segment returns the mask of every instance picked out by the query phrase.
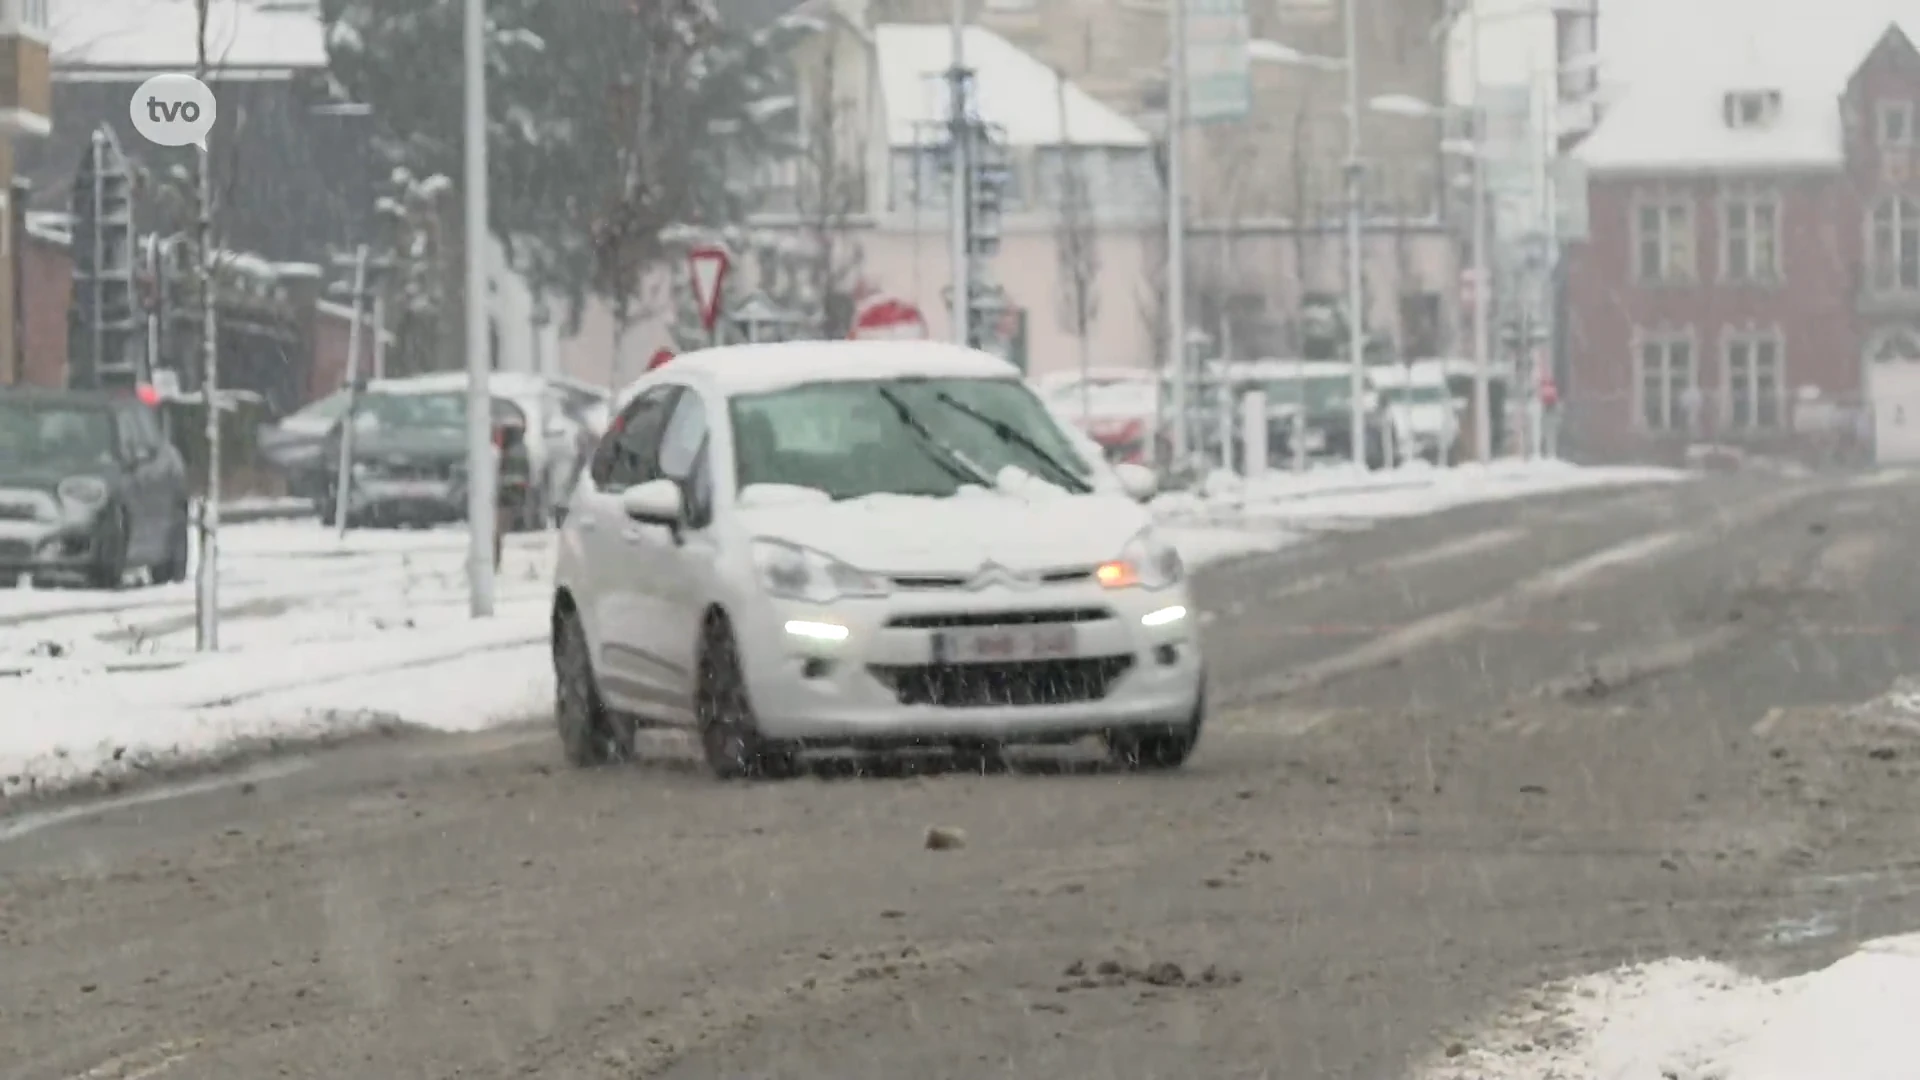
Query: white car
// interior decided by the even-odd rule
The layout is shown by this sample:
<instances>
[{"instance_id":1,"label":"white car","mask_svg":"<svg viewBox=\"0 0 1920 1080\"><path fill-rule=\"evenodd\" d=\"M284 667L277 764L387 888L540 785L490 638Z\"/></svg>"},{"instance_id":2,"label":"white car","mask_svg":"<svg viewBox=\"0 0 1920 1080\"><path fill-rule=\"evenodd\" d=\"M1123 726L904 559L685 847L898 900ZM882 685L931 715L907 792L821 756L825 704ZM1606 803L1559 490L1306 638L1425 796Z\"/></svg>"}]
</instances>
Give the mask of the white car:
<instances>
[{"instance_id":1,"label":"white car","mask_svg":"<svg viewBox=\"0 0 1920 1080\"><path fill-rule=\"evenodd\" d=\"M840 341L730 347L685 355L634 385L575 492L560 539L551 627L560 737L570 760L585 766L626 756L637 727L658 724L695 729L712 770L726 778L789 773L802 749L948 746L989 751L1009 743L1063 743L1098 734L1129 768L1175 768L1192 753L1205 716L1203 665L1182 562L1140 503L1154 493L1150 471L1090 461L1008 363L984 353L928 342Z\"/></svg>"}]
</instances>

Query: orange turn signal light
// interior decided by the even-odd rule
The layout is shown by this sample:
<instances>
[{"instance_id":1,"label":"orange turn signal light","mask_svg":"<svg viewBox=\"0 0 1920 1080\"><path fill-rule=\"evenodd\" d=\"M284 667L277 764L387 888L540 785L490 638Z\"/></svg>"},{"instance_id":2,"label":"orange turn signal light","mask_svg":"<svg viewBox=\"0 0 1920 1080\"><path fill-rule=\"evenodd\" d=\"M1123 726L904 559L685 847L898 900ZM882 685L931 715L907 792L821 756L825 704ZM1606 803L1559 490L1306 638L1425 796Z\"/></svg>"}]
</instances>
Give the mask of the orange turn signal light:
<instances>
[{"instance_id":1,"label":"orange turn signal light","mask_svg":"<svg viewBox=\"0 0 1920 1080\"><path fill-rule=\"evenodd\" d=\"M1137 569L1129 562L1116 560L1103 563L1096 568L1094 575L1097 581L1105 588L1114 589L1131 587L1139 585L1140 579Z\"/></svg>"}]
</instances>

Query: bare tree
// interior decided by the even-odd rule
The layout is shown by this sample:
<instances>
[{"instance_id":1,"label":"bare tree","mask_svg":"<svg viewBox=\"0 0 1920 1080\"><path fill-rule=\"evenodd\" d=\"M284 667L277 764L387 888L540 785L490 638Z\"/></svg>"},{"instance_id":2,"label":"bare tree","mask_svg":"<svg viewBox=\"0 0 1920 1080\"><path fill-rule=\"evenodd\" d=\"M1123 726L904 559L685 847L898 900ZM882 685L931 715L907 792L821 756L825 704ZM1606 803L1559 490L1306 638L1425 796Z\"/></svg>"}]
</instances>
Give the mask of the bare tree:
<instances>
[{"instance_id":1,"label":"bare tree","mask_svg":"<svg viewBox=\"0 0 1920 1080\"><path fill-rule=\"evenodd\" d=\"M1072 140L1067 103L1067 82L1063 71L1056 69L1056 100L1059 128L1059 199L1056 242L1058 262L1059 313L1062 327L1072 333L1077 340L1081 378L1081 419L1084 424L1091 416L1090 384L1091 348L1090 333L1100 314L1099 291L1100 263L1097 221L1083 159Z\"/></svg>"},{"instance_id":2,"label":"bare tree","mask_svg":"<svg viewBox=\"0 0 1920 1080\"><path fill-rule=\"evenodd\" d=\"M795 160L799 167L795 192L797 222L802 241L796 285L809 309L821 313L820 335L834 340L849 335L865 256L856 231L868 208L866 175L867 143L857 100L838 92L835 54L830 50L823 59L821 77L811 85Z\"/></svg>"}]
</instances>

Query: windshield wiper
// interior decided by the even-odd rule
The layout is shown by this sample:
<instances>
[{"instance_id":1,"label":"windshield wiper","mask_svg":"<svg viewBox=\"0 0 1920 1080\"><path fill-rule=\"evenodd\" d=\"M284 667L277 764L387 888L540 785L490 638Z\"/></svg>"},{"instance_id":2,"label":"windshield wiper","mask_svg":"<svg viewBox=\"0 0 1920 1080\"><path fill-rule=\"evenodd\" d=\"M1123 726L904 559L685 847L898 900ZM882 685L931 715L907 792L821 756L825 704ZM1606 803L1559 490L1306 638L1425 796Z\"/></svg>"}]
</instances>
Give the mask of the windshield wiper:
<instances>
[{"instance_id":1,"label":"windshield wiper","mask_svg":"<svg viewBox=\"0 0 1920 1080\"><path fill-rule=\"evenodd\" d=\"M1003 442L1025 450L1043 464L1068 491L1075 494L1087 494L1093 491L1092 485L1038 445L1034 440L1005 422L994 418L956 399L946 392L935 394L937 400L987 427Z\"/></svg>"},{"instance_id":2,"label":"windshield wiper","mask_svg":"<svg viewBox=\"0 0 1920 1080\"><path fill-rule=\"evenodd\" d=\"M954 478L964 483L972 483L991 490L998 486L995 481L957 451L943 442L933 434L903 400L889 388L876 388L876 393L891 405L901 422L918 437L918 443L933 461Z\"/></svg>"}]
</instances>

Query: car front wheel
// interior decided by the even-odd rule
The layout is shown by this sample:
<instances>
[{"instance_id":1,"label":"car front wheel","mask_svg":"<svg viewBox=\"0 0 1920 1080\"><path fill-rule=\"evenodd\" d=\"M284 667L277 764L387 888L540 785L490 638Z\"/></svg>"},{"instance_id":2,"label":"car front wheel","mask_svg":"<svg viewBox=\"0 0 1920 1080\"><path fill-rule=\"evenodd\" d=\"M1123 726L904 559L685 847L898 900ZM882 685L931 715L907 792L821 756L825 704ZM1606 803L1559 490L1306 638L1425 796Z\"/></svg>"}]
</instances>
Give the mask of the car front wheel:
<instances>
[{"instance_id":1,"label":"car front wheel","mask_svg":"<svg viewBox=\"0 0 1920 1080\"><path fill-rule=\"evenodd\" d=\"M697 676L696 711L702 750L710 769L722 780L789 777L798 771L797 755L791 750L774 744L761 735L747 690L736 641L724 618L710 620L703 637Z\"/></svg>"},{"instance_id":2,"label":"car front wheel","mask_svg":"<svg viewBox=\"0 0 1920 1080\"><path fill-rule=\"evenodd\" d=\"M1184 724L1168 729L1115 732L1107 737L1109 752L1120 767L1135 771L1167 771L1181 768L1191 756L1197 744L1205 718L1205 696L1203 690L1196 700L1190 719Z\"/></svg>"},{"instance_id":3,"label":"car front wheel","mask_svg":"<svg viewBox=\"0 0 1920 1080\"><path fill-rule=\"evenodd\" d=\"M126 572L130 532L130 521L124 509L112 506L102 515L101 524L94 540L94 560L88 571L89 584L98 589L118 589L123 584Z\"/></svg>"},{"instance_id":4,"label":"car front wheel","mask_svg":"<svg viewBox=\"0 0 1920 1080\"><path fill-rule=\"evenodd\" d=\"M598 692L585 633L576 614L568 611L557 619L553 649L556 684L556 722L566 760L577 767L593 767L627 760L632 756L634 740L633 727L606 706Z\"/></svg>"}]
</instances>

